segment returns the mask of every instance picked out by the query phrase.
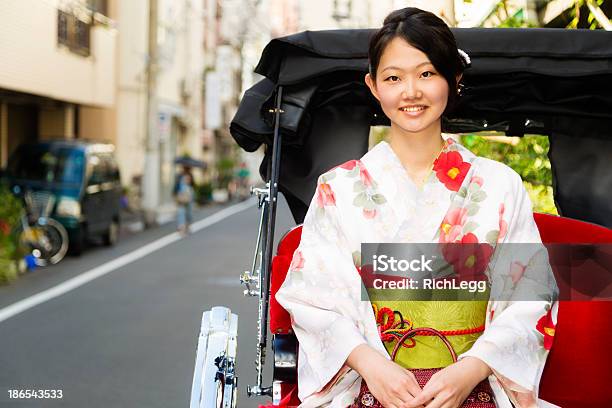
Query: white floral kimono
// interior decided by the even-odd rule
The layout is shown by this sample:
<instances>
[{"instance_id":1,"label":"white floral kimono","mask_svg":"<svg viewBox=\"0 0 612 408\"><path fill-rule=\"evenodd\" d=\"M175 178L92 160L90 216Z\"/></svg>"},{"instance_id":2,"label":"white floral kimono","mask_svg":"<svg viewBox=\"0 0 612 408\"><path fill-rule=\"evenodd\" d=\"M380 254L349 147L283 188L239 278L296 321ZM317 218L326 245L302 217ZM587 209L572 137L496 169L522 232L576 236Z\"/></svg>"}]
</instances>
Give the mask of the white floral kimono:
<instances>
[{"instance_id":1,"label":"white floral kimono","mask_svg":"<svg viewBox=\"0 0 612 408\"><path fill-rule=\"evenodd\" d=\"M295 253L286 279L275 297L290 314L294 331L299 341L298 384L301 407L346 407L353 403L360 389L361 377L344 363L355 346L365 343L389 357L380 337L370 302L362 300L362 282L359 275L361 243L394 242L402 243L453 242L489 243L492 247L505 242L542 243L533 217L531 203L518 174L504 164L475 155L446 135L445 147L434 163L434 168L424 185L418 188L410 178L389 144L381 142L359 160L348 162L326 173L319 178L316 192L304 221L301 243ZM489 378L498 407L511 407L510 400L518 407L553 406L537 398L539 382L553 338L557 312L556 289L545 250L536 250L542 245L533 245L534 252L509 259L506 267L496 267L490 279L492 293L519 287L523 281L538 280L542 300L488 301L485 330L469 351L458 357L474 356L487 363L494 372Z\"/></svg>"}]
</instances>

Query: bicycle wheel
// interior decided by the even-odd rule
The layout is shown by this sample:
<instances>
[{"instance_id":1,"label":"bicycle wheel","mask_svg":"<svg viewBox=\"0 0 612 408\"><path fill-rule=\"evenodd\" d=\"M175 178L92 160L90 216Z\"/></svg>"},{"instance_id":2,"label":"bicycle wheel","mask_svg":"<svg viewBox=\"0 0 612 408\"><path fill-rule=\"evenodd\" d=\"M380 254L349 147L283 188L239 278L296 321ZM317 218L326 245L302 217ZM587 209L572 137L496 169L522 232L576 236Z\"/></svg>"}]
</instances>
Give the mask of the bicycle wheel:
<instances>
[{"instance_id":1,"label":"bicycle wheel","mask_svg":"<svg viewBox=\"0 0 612 408\"><path fill-rule=\"evenodd\" d=\"M22 229L20 236L20 242L28 247L35 259L35 263L39 266L45 266L55 264L61 261L66 255L68 248L68 234L66 230L60 223L53 219L41 217L32 225L26 229Z\"/></svg>"}]
</instances>

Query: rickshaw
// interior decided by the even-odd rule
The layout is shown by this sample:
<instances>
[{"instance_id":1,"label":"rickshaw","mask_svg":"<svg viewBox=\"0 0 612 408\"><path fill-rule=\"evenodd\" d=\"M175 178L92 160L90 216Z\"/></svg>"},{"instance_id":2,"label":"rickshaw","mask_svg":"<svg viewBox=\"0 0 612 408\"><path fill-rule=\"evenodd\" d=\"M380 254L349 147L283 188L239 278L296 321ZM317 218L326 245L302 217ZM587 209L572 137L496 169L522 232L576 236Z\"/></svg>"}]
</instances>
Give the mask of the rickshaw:
<instances>
[{"instance_id":1,"label":"rickshaw","mask_svg":"<svg viewBox=\"0 0 612 408\"><path fill-rule=\"evenodd\" d=\"M266 152L259 171L266 182L265 187L252 189L260 209L259 228L251 270L241 276L246 295L258 298L257 373L254 385L247 386L248 396L269 396L273 407L297 406L297 340L292 331L290 317L275 300L275 294L284 280L294 251L299 243L302 222L316 187L317 176L341 163L359 158L367 152L370 126L389 124L363 80L368 68L367 53L368 41L373 29L350 30L308 31L272 40L265 48L255 72L265 77L245 93L230 127L232 136L242 149L251 153L264 144ZM601 31L551 29L507 29L453 28L459 46L471 57L471 66L464 74L465 90L455 112L443 121L443 132L466 133L494 130L513 136L540 134L549 136L555 202L561 216L534 213L544 243L612 243L612 173L609 166L612 158L612 33ZM612 302L564 301L560 305L554 346L550 353L540 386L540 398L563 407L611 407L612 394L607 383L612 354L608 340L612 334L609 324ZM191 397L191 407L235 407L237 380L235 372L238 316L226 307L215 307L203 313ZM279 191L284 195L297 226L283 236L274 255L275 218ZM264 384L263 372L268 333L272 335L273 379Z\"/></svg>"}]
</instances>

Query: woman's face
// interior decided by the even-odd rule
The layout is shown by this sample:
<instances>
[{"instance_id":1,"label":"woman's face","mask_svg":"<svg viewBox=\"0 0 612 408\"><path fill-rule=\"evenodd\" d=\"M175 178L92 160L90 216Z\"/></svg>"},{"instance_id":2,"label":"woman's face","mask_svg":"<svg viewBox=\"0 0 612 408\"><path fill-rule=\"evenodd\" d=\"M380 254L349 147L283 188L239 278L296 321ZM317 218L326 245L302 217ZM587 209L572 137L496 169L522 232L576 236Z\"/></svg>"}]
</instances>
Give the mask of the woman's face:
<instances>
[{"instance_id":1,"label":"woman's face","mask_svg":"<svg viewBox=\"0 0 612 408\"><path fill-rule=\"evenodd\" d=\"M440 118L447 105L449 87L444 77L436 71L426 54L412 46L400 37L395 37L383 51L377 71L377 75L375 83L370 75L366 74L366 82L374 96L378 99L384 112L393 124L409 133L419 133L427 130L434 126L439 127Z\"/></svg>"}]
</instances>

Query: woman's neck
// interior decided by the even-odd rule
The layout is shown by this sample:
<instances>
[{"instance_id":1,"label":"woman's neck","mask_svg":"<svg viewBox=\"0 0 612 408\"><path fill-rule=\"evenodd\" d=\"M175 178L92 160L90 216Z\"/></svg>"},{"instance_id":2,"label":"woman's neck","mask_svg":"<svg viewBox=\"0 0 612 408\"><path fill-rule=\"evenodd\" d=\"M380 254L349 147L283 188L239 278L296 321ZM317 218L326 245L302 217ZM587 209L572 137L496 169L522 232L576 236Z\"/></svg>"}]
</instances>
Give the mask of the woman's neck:
<instances>
[{"instance_id":1,"label":"woman's neck","mask_svg":"<svg viewBox=\"0 0 612 408\"><path fill-rule=\"evenodd\" d=\"M429 170L430 166L442 149L444 145L444 140L441 135L441 129L439 123L438 126L434 126L419 133L410 133L394 126L390 128L390 139L389 144L404 166L409 173L418 173Z\"/></svg>"}]
</instances>

